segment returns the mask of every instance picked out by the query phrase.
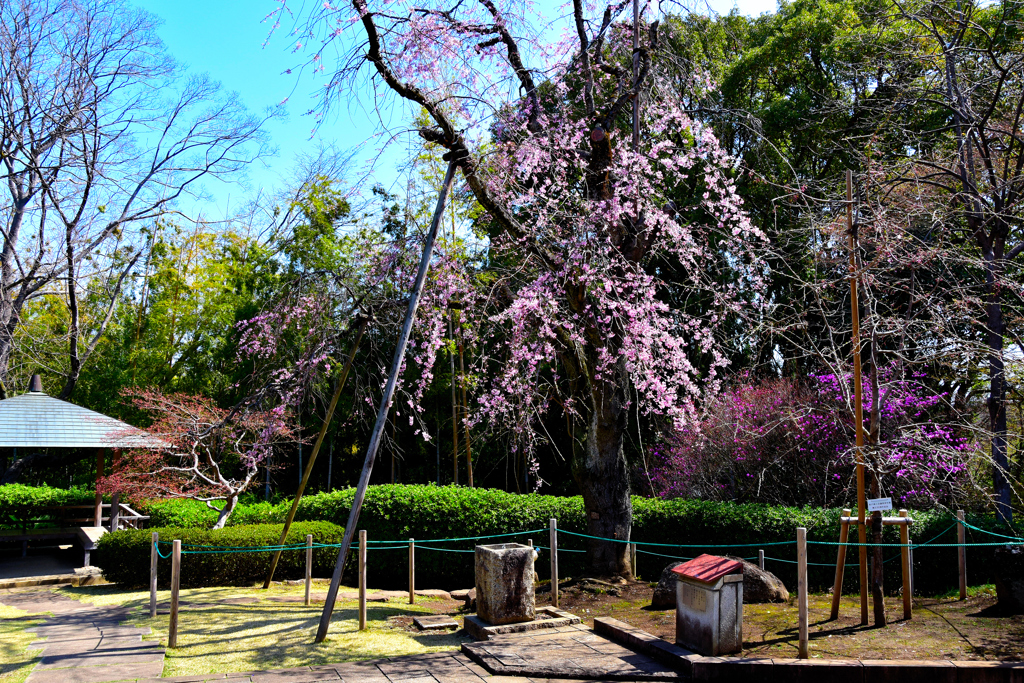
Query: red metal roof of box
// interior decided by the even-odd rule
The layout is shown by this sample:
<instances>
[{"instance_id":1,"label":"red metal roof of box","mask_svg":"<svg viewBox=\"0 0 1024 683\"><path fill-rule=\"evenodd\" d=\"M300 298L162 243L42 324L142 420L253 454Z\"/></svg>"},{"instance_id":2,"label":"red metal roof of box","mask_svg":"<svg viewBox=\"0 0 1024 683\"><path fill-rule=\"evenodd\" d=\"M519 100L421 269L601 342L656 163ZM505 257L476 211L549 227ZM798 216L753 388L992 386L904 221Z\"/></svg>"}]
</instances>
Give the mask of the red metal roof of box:
<instances>
[{"instance_id":1,"label":"red metal roof of box","mask_svg":"<svg viewBox=\"0 0 1024 683\"><path fill-rule=\"evenodd\" d=\"M742 572L743 563L723 557L704 554L677 566L671 570L677 574L686 578L708 583L714 582L724 576Z\"/></svg>"}]
</instances>

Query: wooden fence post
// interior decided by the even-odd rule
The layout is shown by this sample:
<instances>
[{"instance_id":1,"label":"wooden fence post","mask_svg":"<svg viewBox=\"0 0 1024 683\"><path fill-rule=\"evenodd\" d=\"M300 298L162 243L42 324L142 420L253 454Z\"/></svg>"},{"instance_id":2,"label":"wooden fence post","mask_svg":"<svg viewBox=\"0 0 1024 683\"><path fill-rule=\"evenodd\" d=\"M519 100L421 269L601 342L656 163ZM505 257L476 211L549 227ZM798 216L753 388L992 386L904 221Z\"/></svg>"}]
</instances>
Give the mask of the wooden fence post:
<instances>
[{"instance_id":1,"label":"wooden fence post","mask_svg":"<svg viewBox=\"0 0 1024 683\"><path fill-rule=\"evenodd\" d=\"M808 648L808 604L806 528L800 526L797 531L798 587L799 629L799 641L798 658L807 659L809 655Z\"/></svg>"},{"instance_id":2,"label":"wooden fence post","mask_svg":"<svg viewBox=\"0 0 1024 683\"><path fill-rule=\"evenodd\" d=\"M759 567L763 572L765 569L765 557L763 549L759 549L758 554L758 561Z\"/></svg>"},{"instance_id":3,"label":"wooden fence post","mask_svg":"<svg viewBox=\"0 0 1024 683\"><path fill-rule=\"evenodd\" d=\"M841 515L841 522L839 544L837 555L837 562L834 585L830 619L834 620L838 618L842 588L844 578L846 554L846 543L848 542L849 528L849 522L844 522L842 518L849 518L852 513L852 509L843 509Z\"/></svg>"},{"instance_id":4,"label":"wooden fence post","mask_svg":"<svg viewBox=\"0 0 1024 683\"><path fill-rule=\"evenodd\" d=\"M630 547L630 556L632 571L634 578L638 577L637 576L637 544L633 543Z\"/></svg>"},{"instance_id":5,"label":"wooden fence post","mask_svg":"<svg viewBox=\"0 0 1024 683\"><path fill-rule=\"evenodd\" d=\"M910 520L907 519L906 523L900 525L901 560L904 619L908 620L912 619L912 593L910 573L910 561L909 532ZM908 511L905 509L898 510L898 516L904 518L908 518Z\"/></svg>"},{"instance_id":6,"label":"wooden fence post","mask_svg":"<svg viewBox=\"0 0 1024 683\"><path fill-rule=\"evenodd\" d=\"M173 648L177 646L178 617L179 611L179 598L181 563L181 541L177 539L173 541L172 560L171 583L171 595L168 634L168 647Z\"/></svg>"},{"instance_id":7,"label":"wooden fence post","mask_svg":"<svg viewBox=\"0 0 1024 683\"><path fill-rule=\"evenodd\" d=\"M964 545L966 541L966 536L964 523L965 519L963 510L957 510L957 543L960 544L958 548L959 593L959 599L964 601L967 597L966 558L966 548Z\"/></svg>"},{"instance_id":8,"label":"wooden fence post","mask_svg":"<svg viewBox=\"0 0 1024 683\"><path fill-rule=\"evenodd\" d=\"M115 491L112 495L112 500L110 509L109 524L109 531L113 532L118 530L119 522L120 493Z\"/></svg>"},{"instance_id":9,"label":"wooden fence post","mask_svg":"<svg viewBox=\"0 0 1024 683\"><path fill-rule=\"evenodd\" d=\"M305 579L305 588L304 605L308 607L311 603L311 581L312 575L313 553L312 543L313 539L312 534L307 534L306 539L306 556Z\"/></svg>"},{"instance_id":10,"label":"wooden fence post","mask_svg":"<svg viewBox=\"0 0 1024 683\"><path fill-rule=\"evenodd\" d=\"M366 530L359 530L358 578L358 592L359 630L366 630L366 555L367 541Z\"/></svg>"},{"instance_id":11,"label":"wooden fence post","mask_svg":"<svg viewBox=\"0 0 1024 683\"><path fill-rule=\"evenodd\" d=\"M152 532L151 537L151 541L152 545L151 550L150 575L150 613L151 617L157 616L157 579L159 532Z\"/></svg>"},{"instance_id":12,"label":"wooden fence post","mask_svg":"<svg viewBox=\"0 0 1024 683\"><path fill-rule=\"evenodd\" d=\"M559 594L558 589L558 570L557 547L557 520L552 517L549 521L549 542L551 558L550 557L551 575L551 599L553 607L558 607Z\"/></svg>"},{"instance_id":13,"label":"wooden fence post","mask_svg":"<svg viewBox=\"0 0 1024 683\"><path fill-rule=\"evenodd\" d=\"M415 600L415 545L414 538L410 538L409 541L408 557L409 567L409 604L414 604Z\"/></svg>"}]
</instances>

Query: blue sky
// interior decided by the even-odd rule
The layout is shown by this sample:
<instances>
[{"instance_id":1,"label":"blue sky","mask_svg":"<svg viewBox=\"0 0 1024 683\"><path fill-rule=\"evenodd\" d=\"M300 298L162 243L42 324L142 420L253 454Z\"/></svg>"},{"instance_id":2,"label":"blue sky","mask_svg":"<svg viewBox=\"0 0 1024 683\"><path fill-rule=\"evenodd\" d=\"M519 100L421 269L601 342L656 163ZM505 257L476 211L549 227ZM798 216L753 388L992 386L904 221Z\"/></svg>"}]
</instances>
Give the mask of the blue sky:
<instances>
[{"instance_id":1,"label":"blue sky","mask_svg":"<svg viewBox=\"0 0 1024 683\"><path fill-rule=\"evenodd\" d=\"M136 4L164 20L159 33L172 55L195 73L207 72L228 90L236 91L249 109L258 112L288 100L286 118L270 122L268 129L272 145L278 148L277 155L262 160L250 170L250 188L210 184L207 188L214 200L201 208L208 218L220 218L259 188L269 190L287 183L296 155L315 152L321 145L333 145L341 149L353 149L365 143L379 129L376 116L363 110L356 104L338 107L336 113L312 137L313 119L303 114L311 105L310 94L317 86L320 78L300 78L287 70L297 65L300 56L289 53L292 43L283 32L264 46L270 27L263 18L279 4L273 0L135 0ZM735 5L742 13L754 15L775 10L775 0L708 0L714 11L727 12ZM375 179L387 186L398 183L398 149L376 162ZM357 152L355 174L373 159L378 143L368 142Z\"/></svg>"}]
</instances>

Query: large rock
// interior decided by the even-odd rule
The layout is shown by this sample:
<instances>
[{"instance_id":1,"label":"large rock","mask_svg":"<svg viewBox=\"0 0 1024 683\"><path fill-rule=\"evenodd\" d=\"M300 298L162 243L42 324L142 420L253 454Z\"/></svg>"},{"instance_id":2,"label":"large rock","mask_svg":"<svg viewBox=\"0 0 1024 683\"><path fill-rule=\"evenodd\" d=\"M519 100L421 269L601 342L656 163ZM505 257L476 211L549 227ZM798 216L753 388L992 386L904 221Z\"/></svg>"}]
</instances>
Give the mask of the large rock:
<instances>
[{"instance_id":1,"label":"large rock","mask_svg":"<svg viewBox=\"0 0 1024 683\"><path fill-rule=\"evenodd\" d=\"M743 601L747 604L788 602L789 592L779 578L770 572L761 570L757 565L736 557L727 556L743 563ZM670 609L676 607L676 576L671 570L681 562L674 562L666 566L654 591L651 605L651 609Z\"/></svg>"},{"instance_id":2,"label":"large rock","mask_svg":"<svg viewBox=\"0 0 1024 683\"><path fill-rule=\"evenodd\" d=\"M479 545L475 547L475 565L477 616L487 624L498 625L535 620L534 563L537 554L532 547L516 543L505 544Z\"/></svg>"},{"instance_id":3,"label":"large rock","mask_svg":"<svg viewBox=\"0 0 1024 683\"><path fill-rule=\"evenodd\" d=\"M1015 614L1024 612L1024 546L1006 546L996 548L994 555L994 566L995 584L999 609L1008 613Z\"/></svg>"},{"instance_id":4,"label":"large rock","mask_svg":"<svg viewBox=\"0 0 1024 683\"><path fill-rule=\"evenodd\" d=\"M745 604L772 603L788 602L790 596L788 590L780 579L772 573L762 569L757 565L738 557L726 556L730 559L742 562L744 579L743 596Z\"/></svg>"},{"instance_id":5,"label":"large rock","mask_svg":"<svg viewBox=\"0 0 1024 683\"><path fill-rule=\"evenodd\" d=\"M671 570L682 562L672 562L663 571L653 594L651 608L654 609L671 609L676 607L676 585L677 581L676 576Z\"/></svg>"}]
</instances>

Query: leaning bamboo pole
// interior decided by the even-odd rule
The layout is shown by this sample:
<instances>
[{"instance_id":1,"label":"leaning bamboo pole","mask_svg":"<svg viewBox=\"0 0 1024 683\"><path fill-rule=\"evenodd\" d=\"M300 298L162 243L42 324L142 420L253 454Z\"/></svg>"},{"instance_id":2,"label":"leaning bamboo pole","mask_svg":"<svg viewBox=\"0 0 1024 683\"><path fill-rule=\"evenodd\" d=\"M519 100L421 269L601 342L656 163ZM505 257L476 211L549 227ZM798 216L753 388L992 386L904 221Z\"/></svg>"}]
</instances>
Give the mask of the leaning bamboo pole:
<instances>
[{"instance_id":1,"label":"leaning bamboo pole","mask_svg":"<svg viewBox=\"0 0 1024 683\"><path fill-rule=\"evenodd\" d=\"M351 545L375 459L381 440L408 342L429 266L438 229L449 191L453 181L457 164L454 160L449 162L445 177L439 192L436 208L426 237L417 275L413 290L409 298L407 312L396 347L391 369L379 407L376 421L346 525L342 543L337 559L315 639L318 644L326 638L334 608L346 558Z\"/></svg>"},{"instance_id":2,"label":"leaning bamboo pole","mask_svg":"<svg viewBox=\"0 0 1024 683\"><path fill-rule=\"evenodd\" d=\"M286 537L292 523L305 488L307 484L342 391L345 385L365 329L370 319L368 315L362 313L358 314L359 324L355 339L343 370L336 387L312 452L310 456L291 507L285 521L278 545L284 545ZM274 554L263 588L269 589L282 552L279 548Z\"/></svg>"}]
</instances>

